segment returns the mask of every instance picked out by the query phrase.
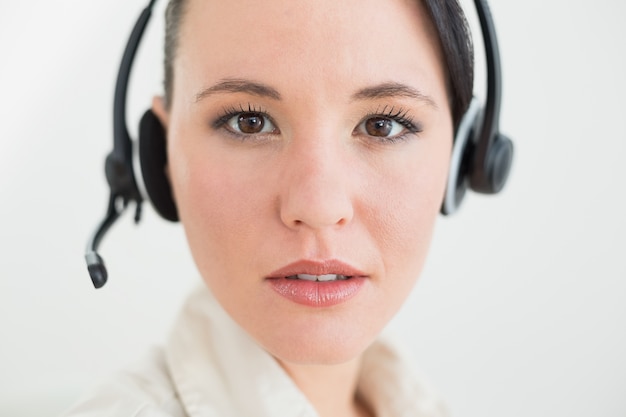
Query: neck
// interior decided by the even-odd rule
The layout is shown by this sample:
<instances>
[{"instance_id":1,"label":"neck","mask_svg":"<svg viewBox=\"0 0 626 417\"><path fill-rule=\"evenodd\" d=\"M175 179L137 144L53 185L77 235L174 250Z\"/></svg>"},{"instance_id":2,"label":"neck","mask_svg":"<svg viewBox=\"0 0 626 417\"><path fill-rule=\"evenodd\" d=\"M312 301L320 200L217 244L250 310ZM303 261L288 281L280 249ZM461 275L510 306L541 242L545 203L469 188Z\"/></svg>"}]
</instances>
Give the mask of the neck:
<instances>
[{"instance_id":1,"label":"neck","mask_svg":"<svg viewBox=\"0 0 626 417\"><path fill-rule=\"evenodd\" d=\"M337 365L306 365L290 364L279 361L280 364L311 403L321 417L349 416L354 417L367 417L372 416L357 395L357 385L361 363L359 358L346 363Z\"/></svg>"}]
</instances>

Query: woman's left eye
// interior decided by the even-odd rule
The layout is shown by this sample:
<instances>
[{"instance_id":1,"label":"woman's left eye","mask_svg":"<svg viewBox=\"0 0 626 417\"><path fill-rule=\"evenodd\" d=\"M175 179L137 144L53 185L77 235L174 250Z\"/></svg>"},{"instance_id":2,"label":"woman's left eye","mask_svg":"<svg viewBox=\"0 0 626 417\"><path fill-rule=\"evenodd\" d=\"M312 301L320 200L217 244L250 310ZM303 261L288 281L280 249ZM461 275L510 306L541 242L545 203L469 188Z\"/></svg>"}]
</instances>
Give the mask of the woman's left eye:
<instances>
[{"instance_id":1,"label":"woman's left eye","mask_svg":"<svg viewBox=\"0 0 626 417\"><path fill-rule=\"evenodd\" d=\"M387 117L378 116L368 118L360 123L357 129L360 133L375 137L388 138L397 136L403 133L406 129L406 127L397 121Z\"/></svg>"},{"instance_id":2,"label":"woman's left eye","mask_svg":"<svg viewBox=\"0 0 626 417\"><path fill-rule=\"evenodd\" d=\"M267 116L262 113L256 112L243 112L235 115L226 120L225 124L232 132L240 134L249 135L269 133L273 133L277 130L275 126Z\"/></svg>"},{"instance_id":3,"label":"woman's left eye","mask_svg":"<svg viewBox=\"0 0 626 417\"><path fill-rule=\"evenodd\" d=\"M422 132L422 125L413 121L406 110L399 109L395 112L393 108L388 112L381 114L372 114L363 119L356 128L354 134L361 135L380 139L384 139L388 142L398 141L406 138L410 134L417 134Z\"/></svg>"}]
</instances>

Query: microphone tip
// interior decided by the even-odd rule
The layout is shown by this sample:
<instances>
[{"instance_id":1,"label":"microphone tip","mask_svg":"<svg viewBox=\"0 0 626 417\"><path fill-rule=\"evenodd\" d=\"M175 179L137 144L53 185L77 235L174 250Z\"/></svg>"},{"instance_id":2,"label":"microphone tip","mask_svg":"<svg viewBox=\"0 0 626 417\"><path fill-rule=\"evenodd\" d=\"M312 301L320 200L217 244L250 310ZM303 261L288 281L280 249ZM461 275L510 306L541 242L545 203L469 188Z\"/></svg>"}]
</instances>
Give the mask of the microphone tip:
<instances>
[{"instance_id":1,"label":"microphone tip","mask_svg":"<svg viewBox=\"0 0 626 417\"><path fill-rule=\"evenodd\" d=\"M88 270L90 276L93 284L96 289L100 288L105 285L107 281L108 275L104 262L100 256L94 252L86 254L86 258Z\"/></svg>"},{"instance_id":2,"label":"microphone tip","mask_svg":"<svg viewBox=\"0 0 626 417\"><path fill-rule=\"evenodd\" d=\"M103 264L92 265L88 266L88 270L93 284L96 289L98 289L105 285L107 278L107 270Z\"/></svg>"}]
</instances>

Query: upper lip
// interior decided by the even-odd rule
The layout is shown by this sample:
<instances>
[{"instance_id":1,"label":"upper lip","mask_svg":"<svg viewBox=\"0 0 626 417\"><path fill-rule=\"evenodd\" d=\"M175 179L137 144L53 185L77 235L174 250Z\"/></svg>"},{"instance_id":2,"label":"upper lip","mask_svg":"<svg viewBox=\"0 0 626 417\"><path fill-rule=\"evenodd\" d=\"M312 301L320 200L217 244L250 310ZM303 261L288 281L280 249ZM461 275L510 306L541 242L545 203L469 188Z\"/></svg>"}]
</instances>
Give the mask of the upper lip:
<instances>
[{"instance_id":1,"label":"upper lip","mask_svg":"<svg viewBox=\"0 0 626 417\"><path fill-rule=\"evenodd\" d=\"M267 278L280 278L298 275L298 274L323 275L333 274L354 277L362 277L367 275L358 269L342 261L332 259L319 261L313 260L300 260L289 264L269 274Z\"/></svg>"}]
</instances>

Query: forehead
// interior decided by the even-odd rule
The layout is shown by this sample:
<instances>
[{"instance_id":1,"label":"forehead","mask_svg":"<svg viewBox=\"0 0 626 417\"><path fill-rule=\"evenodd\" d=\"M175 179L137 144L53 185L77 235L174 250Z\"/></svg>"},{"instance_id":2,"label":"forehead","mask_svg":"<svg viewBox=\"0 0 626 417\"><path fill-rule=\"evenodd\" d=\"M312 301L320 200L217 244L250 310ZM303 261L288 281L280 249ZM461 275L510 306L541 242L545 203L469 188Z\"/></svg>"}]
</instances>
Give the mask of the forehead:
<instances>
[{"instance_id":1,"label":"forehead","mask_svg":"<svg viewBox=\"0 0 626 417\"><path fill-rule=\"evenodd\" d=\"M189 0L182 24L176 63L178 78L195 83L206 83L224 78L248 78L281 84L282 81L308 89L314 88L318 95L330 91L338 93L349 84L366 84L383 81L417 82L423 88L428 85L440 87L445 85L438 39L426 12L418 0L263 0L235 0L223 1Z\"/></svg>"}]
</instances>

